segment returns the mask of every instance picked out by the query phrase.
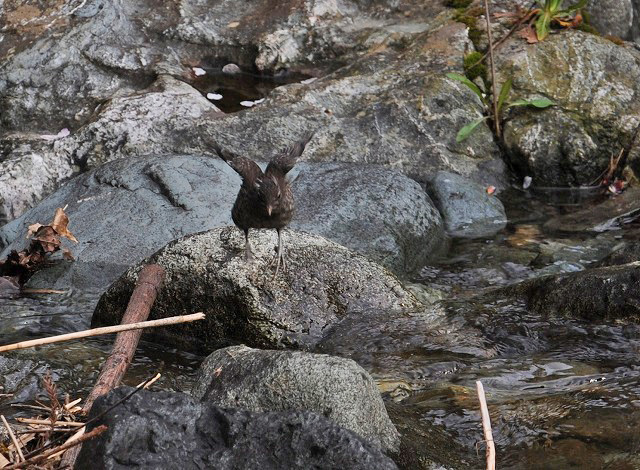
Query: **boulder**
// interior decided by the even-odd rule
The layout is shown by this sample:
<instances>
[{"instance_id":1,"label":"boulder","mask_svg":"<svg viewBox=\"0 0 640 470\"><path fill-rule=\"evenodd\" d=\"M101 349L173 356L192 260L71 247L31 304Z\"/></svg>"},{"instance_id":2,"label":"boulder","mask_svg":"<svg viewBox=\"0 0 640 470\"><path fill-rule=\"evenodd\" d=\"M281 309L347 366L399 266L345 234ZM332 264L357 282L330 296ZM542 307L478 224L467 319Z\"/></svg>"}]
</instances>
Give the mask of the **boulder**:
<instances>
[{"instance_id":1,"label":"boulder","mask_svg":"<svg viewBox=\"0 0 640 470\"><path fill-rule=\"evenodd\" d=\"M183 393L140 391L88 427L88 432L100 425L107 425L107 431L84 444L76 462L76 468L89 468L150 469L179 467L186 470L206 468L227 469L276 469L280 468L303 469L396 469L396 465L376 447L350 431L343 429L328 419L313 413L301 411L262 413L220 408L208 403L199 402ZM121 387L96 400L89 415L91 419L108 410L133 390L127 387Z\"/></svg>"},{"instance_id":2,"label":"boulder","mask_svg":"<svg viewBox=\"0 0 640 470\"><path fill-rule=\"evenodd\" d=\"M441 217L431 200L419 184L396 171L373 165L328 163L307 164L303 163L294 168L294 177L293 189L297 204L295 217L290 227L320 235L368 257L400 274L416 271L437 254L446 246L446 238Z\"/></svg>"},{"instance_id":3,"label":"boulder","mask_svg":"<svg viewBox=\"0 0 640 470\"><path fill-rule=\"evenodd\" d=\"M524 298L532 311L541 314L577 317L595 322L612 321L620 321L636 323L640 322L640 261L628 264L590 269L578 272L534 278L504 289L505 293Z\"/></svg>"},{"instance_id":4,"label":"boulder","mask_svg":"<svg viewBox=\"0 0 640 470\"><path fill-rule=\"evenodd\" d=\"M203 311L208 317L198 324L182 325L149 333L168 344L203 353L231 344L244 343L254 347L311 349L323 336L328 327L346 317L368 311L384 316L418 308L420 304L393 275L371 261L319 236L288 230L284 232L287 261L287 269L274 278L272 263L277 236L274 230L254 230L249 233L255 259L248 263L244 258L244 234L235 227L226 227L188 236L171 243L127 271L101 297L92 319L93 326L119 323L142 265L156 262L166 269L166 281L153 306L151 317L158 318Z\"/></svg>"},{"instance_id":5,"label":"boulder","mask_svg":"<svg viewBox=\"0 0 640 470\"><path fill-rule=\"evenodd\" d=\"M640 92L640 52L629 44L620 45L601 37L579 31L564 31L550 36L538 44L530 45L518 37L510 39L499 50L496 60L500 83L511 77L513 81L512 97L531 99L545 97L552 99L557 105L544 109L518 107L511 110L504 128L504 140L513 165L521 176L531 176L536 186L586 186L596 181L609 164L610 155L616 155L627 142L640 121L640 102L636 98ZM636 148L630 155L628 163L637 175L640 168L640 151Z\"/></svg>"},{"instance_id":6,"label":"boulder","mask_svg":"<svg viewBox=\"0 0 640 470\"><path fill-rule=\"evenodd\" d=\"M235 346L215 351L202 363L197 380L192 391L193 396L206 402L225 408L239 408L257 412L274 411L293 411L300 410L311 411L330 419L340 426L353 431L388 452L398 451L399 436L388 416L376 385L370 375L352 360L330 356L296 351L280 351L252 349L245 346Z\"/></svg>"},{"instance_id":7,"label":"boulder","mask_svg":"<svg viewBox=\"0 0 640 470\"><path fill-rule=\"evenodd\" d=\"M443 217L447 233L453 237L468 238L474 238L487 237L495 234L506 226L507 219L504 207L496 196L487 194L487 189L459 175L448 172L440 171L435 176L429 187L429 192Z\"/></svg>"},{"instance_id":8,"label":"boulder","mask_svg":"<svg viewBox=\"0 0 640 470\"><path fill-rule=\"evenodd\" d=\"M591 0L585 7L591 25L602 35L609 35L626 40L632 40L639 34L634 29L634 18L639 13L634 11L634 0Z\"/></svg>"}]
</instances>

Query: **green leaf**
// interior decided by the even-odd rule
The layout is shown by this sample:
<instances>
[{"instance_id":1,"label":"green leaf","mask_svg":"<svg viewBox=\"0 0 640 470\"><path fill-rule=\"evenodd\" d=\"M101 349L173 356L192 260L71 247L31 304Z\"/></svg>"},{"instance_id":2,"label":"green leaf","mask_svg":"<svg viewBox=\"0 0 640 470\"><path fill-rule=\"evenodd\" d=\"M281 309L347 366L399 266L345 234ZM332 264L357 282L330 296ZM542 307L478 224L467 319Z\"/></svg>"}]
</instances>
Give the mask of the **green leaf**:
<instances>
[{"instance_id":1,"label":"green leaf","mask_svg":"<svg viewBox=\"0 0 640 470\"><path fill-rule=\"evenodd\" d=\"M550 12L545 10L540 15L536 21L535 25L537 38L540 41L544 40L548 35L550 30L550 24L551 16Z\"/></svg>"},{"instance_id":2,"label":"green leaf","mask_svg":"<svg viewBox=\"0 0 640 470\"><path fill-rule=\"evenodd\" d=\"M557 104L551 100L547 98L541 98L537 99L530 100L520 99L515 101L508 104L507 108L517 106L531 106L539 108L544 108Z\"/></svg>"},{"instance_id":3,"label":"green leaf","mask_svg":"<svg viewBox=\"0 0 640 470\"><path fill-rule=\"evenodd\" d=\"M483 117L473 121L461 128L457 134L456 138L456 142L460 142L467 138L480 123L484 121L488 117Z\"/></svg>"},{"instance_id":4,"label":"green leaf","mask_svg":"<svg viewBox=\"0 0 640 470\"><path fill-rule=\"evenodd\" d=\"M509 94L511 90L512 85L512 81L510 78L504 82L501 88L497 105L497 111L499 115L500 113L503 105Z\"/></svg>"},{"instance_id":5,"label":"green leaf","mask_svg":"<svg viewBox=\"0 0 640 470\"><path fill-rule=\"evenodd\" d=\"M455 73L446 73L446 76L451 79L456 80L464 84L474 92L480 99L482 103L486 103L482 91L476 84L472 82L466 77L462 75Z\"/></svg>"}]
</instances>

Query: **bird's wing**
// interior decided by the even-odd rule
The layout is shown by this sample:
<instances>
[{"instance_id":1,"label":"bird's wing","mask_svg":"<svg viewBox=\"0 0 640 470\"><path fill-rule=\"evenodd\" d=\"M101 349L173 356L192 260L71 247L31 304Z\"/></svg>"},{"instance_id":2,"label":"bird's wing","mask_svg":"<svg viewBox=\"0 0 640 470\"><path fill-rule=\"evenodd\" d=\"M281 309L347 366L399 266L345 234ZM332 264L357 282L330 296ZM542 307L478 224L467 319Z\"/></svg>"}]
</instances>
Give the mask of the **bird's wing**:
<instances>
[{"instance_id":1,"label":"bird's wing","mask_svg":"<svg viewBox=\"0 0 640 470\"><path fill-rule=\"evenodd\" d=\"M302 138L289 147L283 152L273 157L267 167L266 172L267 176L275 170L277 170L283 174L285 174L291 170L295 164L298 157L300 157L306 146L313 136L315 132L311 131L304 134Z\"/></svg>"},{"instance_id":2,"label":"bird's wing","mask_svg":"<svg viewBox=\"0 0 640 470\"><path fill-rule=\"evenodd\" d=\"M242 177L242 180L252 184L257 179L264 174L263 173L259 166L252 160L248 158L240 156L232 152L222 148L216 143L212 144L212 145L217 154L233 169Z\"/></svg>"}]
</instances>

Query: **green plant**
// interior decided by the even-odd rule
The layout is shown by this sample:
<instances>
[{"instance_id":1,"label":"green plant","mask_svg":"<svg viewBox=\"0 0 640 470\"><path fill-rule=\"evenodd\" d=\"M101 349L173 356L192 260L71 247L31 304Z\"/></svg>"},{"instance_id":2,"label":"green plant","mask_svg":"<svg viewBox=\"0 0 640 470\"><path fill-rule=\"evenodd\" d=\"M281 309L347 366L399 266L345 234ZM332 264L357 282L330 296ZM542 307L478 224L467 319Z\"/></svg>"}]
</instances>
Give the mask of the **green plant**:
<instances>
[{"instance_id":1,"label":"green plant","mask_svg":"<svg viewBox=\"0 0 640 470\"><path fill-rule=\"evenodd\" d=\"M486 92L465 76L455 73L447 73L446 76L451 79L461 82L477 95L483 106L483 112L484 116L469 123L459 130L456 137L456 141L460 142L468 137L478 125L491 117L491 109L493 102L490 92ZM498 119L501 119L503 111L509 108L519 106L529 106L539 108L545 108L556 104L548 98L531 99L533 100L518 99L514 101L507 101L512 87L512 80L509 79L502 84L497 99L496 107ZM495 129L497 123L493 123Z\"/></svg>"},{"instance_id":2,"label":"green plant","mask_svg":"<svg viewBox=\"0 0 640 470\"><path fill-rule=\"evenodd\" d=\"M548 36L552 22L556 22L562 26L568 27L577 26L576 21L571 16L571 14L581 9L586 5L588 0L580 0L578 3L567 8L563 8L564 0L537 0L541 7L537 12L537 17L535 24L536 34L538 41L542 41Z\"/></svg>"}]
</instances>

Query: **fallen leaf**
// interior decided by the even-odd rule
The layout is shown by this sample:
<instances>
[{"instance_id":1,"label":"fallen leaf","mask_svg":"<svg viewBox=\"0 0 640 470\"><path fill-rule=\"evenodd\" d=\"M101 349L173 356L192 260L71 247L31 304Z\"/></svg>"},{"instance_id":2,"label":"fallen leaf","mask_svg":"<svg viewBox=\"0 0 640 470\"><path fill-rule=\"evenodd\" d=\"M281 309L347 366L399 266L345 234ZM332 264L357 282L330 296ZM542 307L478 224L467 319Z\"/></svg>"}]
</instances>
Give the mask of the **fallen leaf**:
<instances>
[{"instance_id":1,"label":"fallen leaf","mask_svg":"<svg viewBox=\"0 0 640 470\"><path fill-rule=\"evenodd\" d=\"M29 238L35 234L42 226L42 224L36 223L35 224L29 225L28 230L26 237L27 238Z\"/></svg>"},{"instance_id":2,"label":"fallen leaf","mask_svg":"<svg viewBox=\"0 0 640 470\"><path fill-rule=\"evenodd\" d=\"M486 191L489 196L490 195L494 194L496 190L496 187L492 185L491 185L486 188Z\"/></svg>"},{"instance_id":3,"label":"fallen leaf","mask_svg":"<svg viewBox=\"0 0 640 470\"><path fill-rule=\"evenodd\" d=\"M231 22L226 26L229 28L235 28L239 26L240 24L240 22L236 21L232 22Z\"/></svg>"},{"instance_id":4,"label":"fallen leaf","mask_svg":"<svg viewBox=\"0 0 640 470\"><path fill-rule=\"evenodd\" d=\"M69 218L68 217L62 208L58 208L55 213L54 218L50 226L54 229L56 233L67 238L73 242L78 243L78 241L68 229Z\"/></svg>"},{"instance_id":5,"label":"fallen leaf","mask_svg":"<svg viewBox=\"0 0 640 470\"><path fill-rule=\"evenodd\" d=\"M60 240L52 226L43 226L37 231L32 240L37 241L40 243L45 253L50 253L56 251L60 248Z\"/></svg>"},{"instance_id":6,"label":"fallen leaf","mask_svg":"<svg viewBox=\"0 0 640 470\"><path fill-rule=\"evenodd\" d=\"M75 259L72 253L69 249L65 248L62 249L63 257L64 259L68 261L75 261Z\"/></svg>"},{"instance_id":7,"label":"fallen leaf","mask_svg":"<svg viewBox=\"0 0 640 470\"><path fill-rule=\"evenodd\" d=\"M535 29L530 25L526 25L517 33L519 36L527 40L528 43L531 44L537 43L538 41L537 35Z\"/></svg>"},{"instance_id":8,"label":"fallen leaf","mask_svg":"<svg viewBox=\"0 0 640 470\"><path fill-rule=\"evenodd\" d=\"M214 370L214 375L215 377L219 377L222 372L222 366L218 367L218 368Z\"/></svg>"}]
</instances>

